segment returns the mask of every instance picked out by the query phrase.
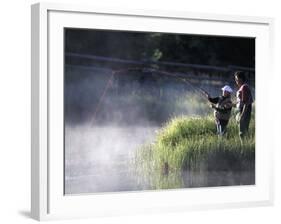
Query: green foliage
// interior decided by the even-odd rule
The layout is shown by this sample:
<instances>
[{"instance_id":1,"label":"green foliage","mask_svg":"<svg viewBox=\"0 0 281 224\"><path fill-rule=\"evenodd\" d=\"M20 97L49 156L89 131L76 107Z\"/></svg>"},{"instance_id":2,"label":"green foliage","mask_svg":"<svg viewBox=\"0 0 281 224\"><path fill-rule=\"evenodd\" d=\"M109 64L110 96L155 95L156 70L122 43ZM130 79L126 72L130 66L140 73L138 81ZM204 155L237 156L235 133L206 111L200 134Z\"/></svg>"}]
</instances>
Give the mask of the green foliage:
<instances>
[{"instance_id":1,"label":"green foliage","mask_svg":"<svg viewBox=\"0 0 281 224\"><path fill-rule=\"evenodd\" d=\"M254 67L255 43L254 38L237 38L229 37L188 35L163 33L143 32L135 32L100 30L82 29L71 29L69 28L65 30L65 48L66 52L98 55L101 56L137 60L154 60L173 61L177 62L202 64L224 66L231 64Z\"/></svg>"},{"instance_id":2,"label":"green foliage","mask_svg":"<svg viewBox=\"0 0 281 224\"><path fill-rule=\"evenodd\" d=\"M161 59L162 55L163 55L161 51L159 49L155 49L155 50L152 56L152 60L155 61L159 61L157 60Z\"/></svg>"},{"instance_id":3,"label":"green foliage","mask_svg":"<svg viewBox=\"0 0 281 224\"><path fill-rule=\"evenodd\" d=\"M135 164L140 174L150 182L154 187L159 189L168 188L176 188L183 185L181 177L178 179L175 177L180 175L180 171L199 172L237 172L254 171L255 163L255 124L252 118L250 125L249 133L242 142L238 135L238 126L233 117L229 122L227 135L221 137L217 136L215 126L214 120L211 116L197 117L182 116L174 118L167 122L157 134L154 142L144 146L137 152Z\"/></svg>"}]
</instances>

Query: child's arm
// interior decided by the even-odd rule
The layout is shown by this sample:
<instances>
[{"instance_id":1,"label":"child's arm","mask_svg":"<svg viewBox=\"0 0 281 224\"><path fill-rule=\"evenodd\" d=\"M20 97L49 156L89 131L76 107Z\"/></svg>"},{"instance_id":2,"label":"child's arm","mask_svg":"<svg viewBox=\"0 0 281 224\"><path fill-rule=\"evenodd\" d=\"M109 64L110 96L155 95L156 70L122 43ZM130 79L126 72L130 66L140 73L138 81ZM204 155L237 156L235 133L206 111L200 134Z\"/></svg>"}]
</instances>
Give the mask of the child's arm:
<instances>
[{"instance_id":1,"label":"child's arm","mask_svg":"<svg viewBox=\"0 0 281 224\"><path fill-rule=\"evenodd\" d=\"M212 98L209 93L203 90L201 90L201 91L205 97L206 97L209 102L213 104L217 104L219 100L219 97Z\"/></svg>"},{"instance_id":2,"label":"child's arm","mask_svg":"<svg viewBox=\"0 0 281 224\"><path fill-rule=\"evenodd\" d=\"M217 104L219 100L219 97L215 97L215 98L208 97L208 101L213 104Z\"/></svg>"},{"instance_id":3,"label":"child's arm","mask_svg":"<svg viewBox=\"0 0 281 224\"><path fill-rule=\"evenodd\" d=\"M213 108L220 112L225 112L229 110L231 110L233 105L232 106L232 101L230 101L228 102L223 105L215 105L211 108Z\"/></svg>"}]
</instances>

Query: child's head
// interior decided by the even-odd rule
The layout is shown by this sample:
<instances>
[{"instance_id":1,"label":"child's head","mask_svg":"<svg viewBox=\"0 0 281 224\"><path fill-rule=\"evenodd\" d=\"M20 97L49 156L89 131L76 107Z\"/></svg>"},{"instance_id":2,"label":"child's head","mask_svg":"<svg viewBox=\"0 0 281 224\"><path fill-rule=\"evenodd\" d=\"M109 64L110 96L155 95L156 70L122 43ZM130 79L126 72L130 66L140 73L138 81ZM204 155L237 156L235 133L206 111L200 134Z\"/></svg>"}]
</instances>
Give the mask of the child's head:
<instances>
[{"instance_id":1,"label":"child's head","mask_svg":"<svg viewBox=\"0 0 281 224\"><path fill-rule=\"evenodd\" d=\"M227 91L223 91L222 94L224 97L227 97L231 95L231 93Z\"/></svg>"},{"instance_id":2,"label":"child's head","mask_svg":"<svg viewBox=\"0 0 281 224\"><path fill-rule=\"evenodd\" d=\"M227 85L225 86L220 90L222 90L222 94L225 98L226 97L230 96L233 91L231 87Z\"/></svg>"}]
</instances>

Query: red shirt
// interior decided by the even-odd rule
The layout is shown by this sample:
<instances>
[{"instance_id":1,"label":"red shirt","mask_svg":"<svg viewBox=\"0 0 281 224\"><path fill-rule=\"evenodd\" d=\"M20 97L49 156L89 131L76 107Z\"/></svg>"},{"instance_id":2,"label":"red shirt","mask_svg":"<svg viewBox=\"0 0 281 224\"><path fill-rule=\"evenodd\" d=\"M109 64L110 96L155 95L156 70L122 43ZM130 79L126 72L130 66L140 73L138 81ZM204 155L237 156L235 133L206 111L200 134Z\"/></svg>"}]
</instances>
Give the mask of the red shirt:
<instances>
[{"instance_id":1,"label":"red shirt","mask_svg":"<svg viewBox=\"0 0 281 224\"><path fill-rule=\"evenodd\" d=\"M248 105L254 102L253 101L253 100L250 88L249 87L247 84L243 84L239 89L237 93L237 95L239 99L239 101L240 101L244 104Z\"/></svg>"}]
</instances>

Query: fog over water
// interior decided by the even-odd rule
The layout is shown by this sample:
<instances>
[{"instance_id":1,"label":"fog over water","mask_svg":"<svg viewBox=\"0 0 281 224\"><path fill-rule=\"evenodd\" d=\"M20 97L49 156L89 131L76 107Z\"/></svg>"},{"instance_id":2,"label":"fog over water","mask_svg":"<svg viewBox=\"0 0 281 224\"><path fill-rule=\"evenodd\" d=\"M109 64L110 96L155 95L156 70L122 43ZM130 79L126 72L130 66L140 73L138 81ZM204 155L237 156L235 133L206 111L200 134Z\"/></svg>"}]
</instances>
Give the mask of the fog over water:
<instances>
[{"instance_id":1,"label":"fog over water","mask_svg":"<svg viewBox=\"0 0 281 224\"><path fill-rule=\"evenodd\" d=\"M142 190L148 187L144 185L139 185L133 171L131 162L134 156L135 151L143 144L152 140L158 127L127 127L109 126L93 127L85 125L84 126L78 125L80 126L66 126L66 134L65 145L66 149L65 160L65 175L66 187L65 191L67 194L72 193L83 193L117 191Z\"/></svg>"},{"instance_id":2,"label":"fog over water","mask_svg":"<svg viewBox=\"0 0 281 224\"><path fill-rule=\"evenodd\" d=\"M176 79L160 78L158 74L128 73L117 76L109 84L110 73L71 67L66 69L68 77L65 83L65 193L70 194L104 192L139 190L150 189L146 182L139 182L140 178L135 176L132 164L136 150L146 143L151 143L154 139L156 133L171 117L184 114L198 114L205 111L199 106L195 109L192 100L188 99L187 94L194 95L188 86ZM106 86L110 85L105 93Z\"/></svg>"},{"instance_id":3,"label":"fog over water","mask_svg":"<svg viewBox=\"0 0 281 224\"><path fill-rule=\"evenodd\" d=\"M77 126L66 126L65 131L65 145L66 149L65 154L65 194L72 194L94 193L111 192L147 190L152 190L150 185L145 178L136 175L133 164L135 154L141 145L152 142L159 127L155 126L151 126L143 127L139 126L131 127L109 126L93 127L85 125ZM163 176L163 182L180 182L180 187L194 187L243 185L253 184L255 181L255 173L247 171L243 172L234 172L228 171L214 172L199 172L197 173L186 171L180 173L170 174L170 176Z\"/></svg>"}]
</instances>

